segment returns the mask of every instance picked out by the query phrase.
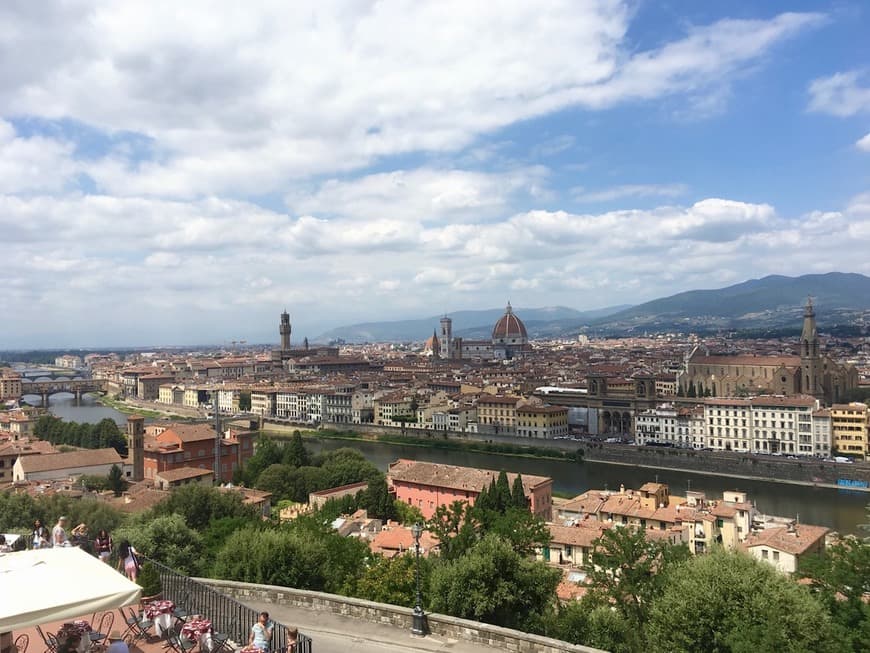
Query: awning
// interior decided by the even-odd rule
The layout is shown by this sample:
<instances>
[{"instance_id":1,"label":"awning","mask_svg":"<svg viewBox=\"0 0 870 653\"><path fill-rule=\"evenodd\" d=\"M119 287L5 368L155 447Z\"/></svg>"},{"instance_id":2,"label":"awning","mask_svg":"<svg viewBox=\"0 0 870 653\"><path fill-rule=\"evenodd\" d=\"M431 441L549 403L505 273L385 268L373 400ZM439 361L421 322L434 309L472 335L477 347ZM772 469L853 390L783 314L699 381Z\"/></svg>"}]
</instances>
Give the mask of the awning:
<instances>
[{"instance_id":1,"label":"awning","mask_svg":"<svg viewBox=\"0 0 870 653\"><path fill-rule=\"evenodd\" d=\"M135 603L139 600L141 588L110 566L76 547L65 547L16 552L0 555L0 633L7 632L45 623L89 614Z\"/></svg>"}]
</instances>

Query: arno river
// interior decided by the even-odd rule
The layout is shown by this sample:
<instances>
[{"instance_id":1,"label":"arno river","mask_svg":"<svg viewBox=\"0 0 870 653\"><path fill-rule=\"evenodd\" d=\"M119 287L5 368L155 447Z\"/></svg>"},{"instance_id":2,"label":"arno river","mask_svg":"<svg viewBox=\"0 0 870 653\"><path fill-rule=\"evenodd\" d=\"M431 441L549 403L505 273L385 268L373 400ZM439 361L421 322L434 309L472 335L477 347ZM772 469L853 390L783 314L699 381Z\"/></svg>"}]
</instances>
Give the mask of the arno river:
<instances>
[{"instance_id":1,"label":"arno river","mask_svg":"<svg viewBox=\"0 0 870 653\"><path fill-rule=\"evenodd\" d=\"M645 482L657 480L669 484L672 494L681 495L688 489L703 491L711 498L720 497L723 490L734 489L746 490L761 513L800 518L801 522L823 525L843 533L859 533L858 524L870 522L870 516L865 509L870 500L870 493L827 489L687 473L666 471L594 462L576 463L561 461L519 458L494 454L439 450L363 441L323 440L307 440L306 445L315 452L349 446L357 448L380 469L386 471L388 464L399 458L408 458L433 462L517 472L553 477L555 491L562 494L574 495L590 489L618 489L621 483L628 488L637 488ZM108 416L123 425L127 417L116 410L99 405L90 397L85 397L80 406L75 406L71 395L51 396L50 411L64 420L95 423ZM30 397L36 403L40 402L38 397Z\"/></svg>"}]
</instances>

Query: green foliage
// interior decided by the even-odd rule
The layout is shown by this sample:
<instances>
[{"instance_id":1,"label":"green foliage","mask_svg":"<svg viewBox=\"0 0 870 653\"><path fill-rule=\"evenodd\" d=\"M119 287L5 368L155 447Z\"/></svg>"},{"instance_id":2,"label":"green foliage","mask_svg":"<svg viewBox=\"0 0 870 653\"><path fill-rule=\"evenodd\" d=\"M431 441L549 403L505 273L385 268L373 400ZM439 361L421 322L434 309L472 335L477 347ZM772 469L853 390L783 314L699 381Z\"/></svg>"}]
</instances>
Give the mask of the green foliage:
<instances>
[{"instance_id":1,"label":"green foliage","mask_svg":"<svg viewBox=\"0 0 870 653\"><path fill-rule=\"evenodd\" d=\"M642 633L649 614L650 607L661 593L663 583L670 568L686 560L691 555L686 545L675 545L665 542L647 539L643 530L629 526L610 528L593 543L592 551L584 567L591 590L591 600L596 600L603 604L612 604L634 631Z\"/></svg>"},{"instance_id":2,"label":"green foliage","mask_svg":"<svg viewBox=\"0 0 870 653\"><path fill-rule=\"evenodd\" d=\"M186 518L179 514L164 515L151 519L146 513L115 532L113 539L117 544L126 538L141 554L158 561L186 575L195 575L200 572L200 564L202 556L202 536L196 531L189 527Z\"/></svg>"},{"instance_id":3,"label":"green foliage","mask_svg":"<svg viewBox=\"0 0 870 653\"><path fill-rule=\"evenodd\" d=\"M124 478L123 471L119 465L113 465L110 470L106 480L106 485L108 489L111 489L116 497L120 496L126 486L126 482Z\"/></svg>"},{"instance_id":4,"label":"green foliage","mask_svg":"<svg viewBox=\"0 0 870 653\"><path fill-rule=\"evenodd\" d=\"M46 440L56 445L66 445L91 449L107 448L111 447L116 449L121 456L126 456L128 451L126 438L113 419L106 418L95 424L83 424L64 421L50 414L39 416L34 425L34 434L41 439Z\"/></svg>"},{"instance_id":5,"label":"green foliage","mask_svg":"<svg viewBox=\"0 0 870 653\"><path fill-rule=\"evenodd\" d=\"M354 495L347 495L337 498L331 498L326 501L318 512L318 515L324 523L330 523L342 515L349 515L359 509L362 497L362 491Z\"/></svg>"},{"instance_id":6,"label":"green foliage","mask_svg":"<svg viewBox=\"0 0 870 653\"><path fill-rule=\"evenodd\" d=\"M320 467L326 474L328 485L319 489L324 489L378 478L382 474L375 465L368 461L362 453L355 449L347 447L343 447L335 450L319 454L311 463L315 466Z\"/></svg>"},{"instance_id":7,"label":"green foliage","mask_svg":"<svg viewBox=\"0 0 870 653\"><path fill-rule=\"evenodd\" d=\"M397 499L393 501L397 516L397 521L402 524L407 526L416 523L424 523L425 521L422 512L419 508L403 502Z\"/></svg>"},{"instance_id":8,"label":"green foliage","mask_svg":"<svg viewBox=\"0 0 870 653\"><path fill-rule=\"evenodd\" d=\"M717 549L706 555L694 557L671 571L663 591L651 607L648 631L653 650L671 653L700 651L743 652L766 651L817 652L842 650L842 642L837 641L830 617L807 590L773 568L744 554Z\"/></svg>"},{"instance_id":9,"label":"green foliage","mask_svg":"<svg viewBox=\"0 0 870 653\"><path fill-rule=\"evenodd\" d=\"M521 555L533 555L537 548L548 545L551 539L551 535L546 523L543 519L533 514L526 508L519 508L509 507L504 514L500 514L487 524L484 532L494 533L510 545L513 550Z\"/></svg>"},{"instance_id":10,"label":"green foliage","mask_svg":"<svg viewBox=\"0 0 870 653\"><path fill-rule=\"evenodd\" d=\"M137 578L137 582L142 588L142 597L156 596L162 593L162 585L158 570L154 565L146 561L141 565Z\"/></svg>"},{"instance_id":11,"label":"green foliage","mask_svg":"<svg viewBox=\"0 0 870 653\"><path fill-rule=\"evenodd\" d=\"M812 590L829 612L836 626L848 643L846 650L855 651L865 650L866 643L870 641L870 608L863 598L870 593L870 543L853 537L847 537L828 548L823 555L805 557L801 559L799 575L812 580Z\"/></svg>"},{"instance_id":12,"label":"green foliage","mask_svg":"<svg viewBox=\"0 0 870 653\"><path fill-rule=\"evenodd\" d=\"M24 531L29 533L36 518L40 519L49 531L60 515L68 515L70 524L86 523L92 535L102 529L112 532L121 523L123 518L120 512L105 502L89 498L75 499L59 495L32 497L26 494L0 492L0 532L13 532Z\"/></svg>"},{"instance_id":13,"label":"green foliage","mask_svg":"<svg viewBox=\"0 0 870 653\"><path fill-rule=\"evenodd\" d=\"M461 557L474 546L478 539L481 526L474 516L474 509L465 502L456 500L449 506L442 505L438 507L426 527L439 540L440 555L443 560L452 561Z\"/></svg>"},{"instance_id":14,"label":"green foliage","mask_svg":"<svg viewBox=\"0 0 870 653\"><path fill-rule=\"evenodd\" d=\"M273 439L262 434L257 440L255 446L254 453L245 464L239 475L241 476L241 482L250 487L256 486L257 481L261 472L272 465L282 463L283 457L283 453L277 442Z\"/></svg>"},{"instance_id":15,"label":"green foliage","mask_svg":"<svg viewBox=\"0 0 870 653\"><path fill-rule=\"evenodd\" d=\"M364 565L368 552L368 546L357 538L345 538L313 518L304 516L296 519L290 525L264 530L249 527L232 534L218 554L215 564L215 574L221 578L338 593L351 592Z\"/></svg>"},{"instance_id":16,"label":"green foliage","mask_svg":"<svg viewBox=\"0 0 870 653\"><path fill-rule=\"evenodd\" d=\"M196 484L191 484L174 489L168 497L156 505L151 512L154 516L180 515L188 526L198 531L203 531L214 520L229 517L235 517L251 520L257 519L257 512L252 506L244 505L241 493L221 490L217 488Z\"/></svg>"},{"instance_id":17,"label":"green foliage","mask_svg":"<svg viewBox=\"0 0 870 653\"><path fill-rule=\"evenodd\" d=\"M288 465L274 464L263 471L257 480L256 487L266 491L272 492L275 499L284 499L307 504L310 493L332 487L327 472L319 467L306 467L294 468Z\"/></svg>"},{"instance_id":18,"label":"green foliage","mask_svg":"<svg viewBox=\"0 0 870 653\"><path fill-rule=\"evenodd\" d=\"M396 520L398 516L395 505L395 501L389 490L386 479L382 474L378 477L370 480L361 500L361 505L366 508L369 518L381 519L385 524L387 520Z\"/></svg>"},{"instance_id":19,"label":"green foliage","mask_svg":"<svg viewBox=\"0 0 870 653\"><path fill-rule=\"evenodd\" d=\"M521 474L517 474L514 480L511 490L511 506L528 511L529 503L526 497L522 478Z\"/></svg>"},{"instance_id":20,"label":"green foliage","mask_svg":"<svg viewBox=\"0 0 870 653\"><path fill-rule=\"evenodd\" d=\"M295 468L311 465L311 453L305 448L300 431L295 430L289 443L284 448L282 462Z\"/></svg>"},{"instance_id":21,"label":"green foliage","mask_svg":"<svg viewBox=\"0 0 870 653\"><path fill-rule=\"evenodd\" d=\"M512 503L511 489L509 483L505 470L501 470L495 484L495 491L493 495L494 503L494 509L503 514Z\"/></svg>"},{"instance_id":22,"label":"green foliage","mask_svg":"<svg viewBox=\"0 0 870 653\"><path fill-rule=\"evenodd\" d=\"M460 558L439 565L432 571L430 608L434 611L511 628L520 628L538 622L555 601L555 590L561 576L560 571L516 553L508 544L494 535L488 535Z\"/></svg>"},{"instance_id":23,"label":"green foliage","mask_svg":"<svg viewBox=\"0 0 870 653\"><path fill-rule=\"evenodd\" d=\"M416 596L415 554L409 553L391 558L377 557L357 582L355 596L372 601L410 607L414 605ZM420 557L421 595L425 604L429 594L428 590L433 564L427 557Z\"/></svg>"},{"instance_id":24,"label":"green foliage","mask_svg":"<svg viewBox=\"0 0 870 653\"><path fill-rule=\"evenodd\" d=\"M242 412L246 412L251 410L251 391L240 391L239 400L239 410Z\"/></svg>"},{"instance_id":25,"label":"green foliage","mask_svg":"<svg viewBox=\"0 0 870 653\"><path fill-rule=\"evenodd\" d=\"M82 475L78 480L78 484L84 486L89 491L97 491L97 492L109 489L109 481L107 476L91 475Z\"/></svg>"},{"instance_id":26,"label":"green foliage","mask_svg":"<svg viewBox=\"0 0 870 653\"><path fill-rule=\"evenodd\" d=\"M641 639L638 632L631 628L629 622L609 605L593 600L584 599L559 606L558 614L547 625L547 633L555 638L574 643L587 645L618 653L629 653L642 650Z\"/></svg>"}]
</instances>

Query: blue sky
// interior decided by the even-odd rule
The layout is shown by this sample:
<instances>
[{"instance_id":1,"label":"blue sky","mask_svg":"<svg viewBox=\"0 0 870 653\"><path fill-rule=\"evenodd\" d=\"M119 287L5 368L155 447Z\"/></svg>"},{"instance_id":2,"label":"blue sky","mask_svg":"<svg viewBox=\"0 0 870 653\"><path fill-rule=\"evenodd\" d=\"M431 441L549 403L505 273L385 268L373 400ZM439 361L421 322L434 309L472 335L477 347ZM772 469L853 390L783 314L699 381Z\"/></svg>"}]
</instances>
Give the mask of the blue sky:
<instances>
[{"instance_id":1,"label":"blue sky","mask_svg":"<svg viewBox=\"0 0 870 653\"><path fill-rule=\"evenodd\" d=\"M276 316L286 305L300 339L348 322L406 318L469 308L563 305L584 309L646 300L692 288L720 287L756 276L835 271L870 272L870 69L870 8L863 2L668 2L603 0L527 3L249 3L215 12L209 3L91 1L4 3L0 11L0 130L0 284L6 316L0 347L124 345L276 340Z\"/></svg>"}]
</instances>

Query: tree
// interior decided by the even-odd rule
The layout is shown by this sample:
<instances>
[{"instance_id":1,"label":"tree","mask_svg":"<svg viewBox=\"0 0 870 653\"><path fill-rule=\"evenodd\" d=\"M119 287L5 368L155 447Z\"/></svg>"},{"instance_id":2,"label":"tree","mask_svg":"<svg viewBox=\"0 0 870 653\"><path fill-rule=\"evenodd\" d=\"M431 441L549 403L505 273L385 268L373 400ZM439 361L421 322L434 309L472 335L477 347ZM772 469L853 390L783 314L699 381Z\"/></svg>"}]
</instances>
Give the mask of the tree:
<instances>
[{"instance_id":1,"label":"tree","mask_svg":"<svg viewBox=\"0 0 870 653\"><path fill-rule=\"evenodd\" d=\"M526 496L521 474L516 474L511 491L511 503L514 507L526 510L528 510L529 503Z\"/></svg>"},{"instance_id":2,"label":"tree","mask_svg":"<svg viewBox=\"0 0 870 653\"><path fill-rule=\"evenodd\" d=\"M688 387L687 393L686 396L690 398L694 398L697 397L697 393L695 385L693 381L690 381Z\"/></svg>"},{"instance_id":3,"label":"tree","mask_svg":"<svg viewBox=\"0 0 870 653\"><path fill-rule=\"evenodd\" d=\"M300 431L295 430L288 445L285 446L283 456L283 463L296 468L311 465L311 457L310 453L305 447Z\"/></svg>"},{"instance_id":4,"label":"tree","mask_svg":"<svg viewBox=\"0 0 870 653\"><path fill-rule=\"evenodd\" d=\"M829 547L823 554L801 558L799 575L812 581L811 588L831 615L836 625L850 643L848 650L859 651L870 639L870 608L864 599L870 592L870 543L851 536L847 536Z\"/></svg>"},{"instance_id":5,"label":"tree","mask_svg":"<svg viewBox=\"0 0 870 653\"><path fill-rule=\"evenodd\" d=\"M140 519L134 520L128 525L115 532L113 539L117 543L126 538L139 552L148 557L154 559L186 575L193 575L199 572L202 549L202 539L199 533L191 528L184 517L178 514L163 515L150 520L147 514L143 514Z\"/></svg>"},{"instance_id":6,"label":"tree","mask_svg":"<svg viewBox=\"0 0 870 653\"><path fill-rule=\"evenodd\" d=\"M808 591L769 565L741 553L715 549L711 553L688 560L670 571L662 592L651 607L648 631L652 650L672 652L719 651L723 653L761 651L819 652L842 650L842 641L838 641L829 616Z\"/></svg>"},{"instance_id":7,"label":"tree","mask_svg":"<svg viewBox=\"0 0 870 653\"><path fill-rule=\"evenodd\" d=\"M612 604L628 622L631 628L642 633L645 627L650 606L660 593L663 579L671 567L687 559L690 554L686 546L648 539L643 529L630 526L609 528L593 544L592 551L584 566L593 599Z\"/></svg>"},{"instance_id":8,"label":"tree","mask_svg":"<svg viewBox=\"0 0 870 653\"><path fill-rule=\"evenodd\" d=\"M116 497L120 496L126 486L126 482L121 467L117 465L113 465L110 470L107 476L107 487L113 491Z\"/></svg>"},{"instance_id":9,"label":"tree","mask_svg":"<svg viewBox=\"0 0 870 653\"><path fill-rule=\"evenodd\" d=\"M537 549L548 545L551 539L551 533L545 521L525 508L509 508L505 513L497 516L487 527L485 532L496 534L511 546L514 551L521 555L529 556L534 554Z\"/></svg>"},{"instance_id":10,"label":"tree","mask_svg":"<svg viewBox=\"0 0 870 653\"><path fill-rule=\"evenodd\" d=\"M504 513L512 503L511 488L505 471L501 470L497 478L495 485L495 492L493 498L494 507L499 513Z\"/></svg>"},{"instance_id":11,"label":"tree","mask_svg":"<svg viewBox=\"0 0 870 653\"><path fill-rule=\"evenodd\" d=\"M271 438L264 436L260 436L257 440L254 453L248 460L240 474L243 482L249 486L255 486L260 473L270 465L282 463L283 457L283 452L276 442Z\"/></svg>"},{"instance_id":12,"label":"tree","mask_svg":"<svg viewBox=\"0 0 870 653\"><path fill-rule=\"evenodd\" d=\"M211 521L225 517L237 517L254 521L257 517L256 510L251 506L244 504L243 496L240 492L223 490L197 484L191 484L174 489L167 498L155 505L151 512L154 516L181 515L186 525L198 531L203 531L208 527Z\"/></svg>"},{"instance_id":13,"label":"tree","mask_svg":"<svg viewBox=\"0 0 870 653\"><path fill-rule=\"evenodd\" d=\"M422 512L419 508L403 502L397 499L394 503L397 515L397 520L404 525L411 525L417 523L423 524L426 520L423 516Z\"/></svg>"},{"instance_id":14,"label":"tree","mask_svg":"<svg viewBox=\"0 0 870 653\"><path fill-rule=\"evenodd\" d=\"M462 618L478 620L510 628L522 628L538 622L555 601L555 590L561 576L560 571L516 553L510 546L495 535L488 535L460 558L437 566L432 573L430 606L432 610Z\"/></svg>"},{"instance_id":15,"label":"tree","mask_svg":"<svg viewBox=\"0 0 870 653\"><path fill-rule=\"evenodd\" d=\"M239 412L249 412L251 409L251 392L247 391L241 391L239 395Z\"/></svg>"},{"instance_id":16,"label":"tree","mask_svg":"<svg viewBox=\"0 0 870 653\"><path fill-rule=\"evenodd\" d=\"M475 518L473 509L465 502L456 500L450 506L440 505L425 527L438 539L441 557L446 560L455 560L467 552L478 540L480 524Z\"/></svg>"},{"instance_id":17,"label":"tree","mask_svg":"<svg viewBox=\"0 0 870 653\"><path fill-rule=\"evenodd\" d=\"M398 516L395 507L394 497L390 494L386 479L383 475L379 478L370 480L362 498L362 504L366 509L370 518L381 519L384 523L388 520L396 520Z\"/></svg>"},{"instance_id":18,"label":"tree","mask_svg":"<svg viewBox=\"0 0 870 653\"><path fill-rule=\"evenodd\" d=\"M416 594L416 563L414 554L408 553L391 558L377 557L358 580L355 595L366 600L408 607L414 605ZM428 588L432 567L429 557L421 557L420 562L421 594L426 604L429 595Z\"/></svg>"}]
</instances>

